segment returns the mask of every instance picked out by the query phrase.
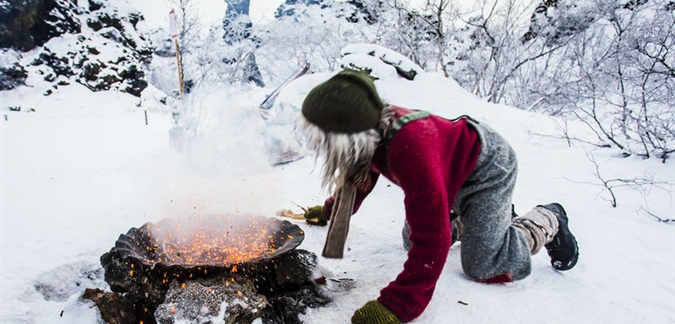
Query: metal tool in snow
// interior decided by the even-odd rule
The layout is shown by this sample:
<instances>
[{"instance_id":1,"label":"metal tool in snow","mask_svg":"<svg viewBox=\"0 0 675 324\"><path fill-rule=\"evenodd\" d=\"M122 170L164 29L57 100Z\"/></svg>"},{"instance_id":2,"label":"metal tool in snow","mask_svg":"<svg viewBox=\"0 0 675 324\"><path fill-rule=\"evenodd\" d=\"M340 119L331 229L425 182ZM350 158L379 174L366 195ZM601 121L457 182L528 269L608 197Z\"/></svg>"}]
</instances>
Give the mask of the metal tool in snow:
<instances>
[{"instance_id":1,"label":"metal tool in snow","mask_svg":"<svg viewBox=\"0 0 675 324\"><path fill-rule=\"evenodd\" d=\"M310 64L308 61L305 65L295 72L290 76L270 94L266 97L264 101L260 104L260 108L264 110L269 110L273 107L274 103L277 98L279 94L289 83L303 75L309 70Z\"/></svg>"}]
</instances>

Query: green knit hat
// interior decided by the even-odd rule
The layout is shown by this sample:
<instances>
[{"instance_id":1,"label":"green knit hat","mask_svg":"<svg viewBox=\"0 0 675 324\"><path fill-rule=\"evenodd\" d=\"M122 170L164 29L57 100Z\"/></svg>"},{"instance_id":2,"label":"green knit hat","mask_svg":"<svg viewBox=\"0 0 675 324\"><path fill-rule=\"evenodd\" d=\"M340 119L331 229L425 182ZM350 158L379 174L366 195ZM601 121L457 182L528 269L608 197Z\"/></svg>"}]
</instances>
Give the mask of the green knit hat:
<instances>
[{"instance_id":1,"label":"green knit hat","mask_svg":"<svg viewBox=\"0 0 675 324\"><path fill-rule=\"evenodd\" d=\"M376 127L379 123L382 110L384 105L379 97L371 77L364 73L356 70L345 69L311 90L306 97L302 106L302 113L307 120L327 132L346 133L359 133Z\"/></svg>"}]
</instances>

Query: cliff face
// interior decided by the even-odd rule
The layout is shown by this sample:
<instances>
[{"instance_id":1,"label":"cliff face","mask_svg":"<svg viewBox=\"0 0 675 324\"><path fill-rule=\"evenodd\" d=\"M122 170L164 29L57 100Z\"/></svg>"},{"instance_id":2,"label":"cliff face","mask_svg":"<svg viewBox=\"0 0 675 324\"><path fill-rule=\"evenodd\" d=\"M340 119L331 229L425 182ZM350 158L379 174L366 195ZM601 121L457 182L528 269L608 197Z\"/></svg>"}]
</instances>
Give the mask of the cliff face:
<instances>
[{"instance_id":1,"label":"cliff face","mask_svg":"<svg viewBox=\"0 0 675 324\"><path fill-rule=\"evenodd\" d=\"M57 37L66 33L80 33L81 25L77 16L80 12L74 0L10 0L0 2L0 47L5 48L11 47L21 51L27 51L44 44L53 37Z\"/></svg>"},{"instance_id":2,"label":"cliff face","mask_svg":"<svg viewBox=\"0 0 675 324\"><path fill-rule=\"evenodd\" d=\"M0 0L0 53L7 58L0 61L0 71L4 75L0 80L0 90L7 90L30 82L31 77L41 78L52 84L52 89L47 89L44 94L48 95L60 87L76 82L86 86L93 91L116 89L138 96L147 86L143 66L150 62L153 50L150 41L137 31L136 26L143 18L141 14L132 10L123 10L98 0L79 1L73 0Z\"/></svg>"}]
</instances>

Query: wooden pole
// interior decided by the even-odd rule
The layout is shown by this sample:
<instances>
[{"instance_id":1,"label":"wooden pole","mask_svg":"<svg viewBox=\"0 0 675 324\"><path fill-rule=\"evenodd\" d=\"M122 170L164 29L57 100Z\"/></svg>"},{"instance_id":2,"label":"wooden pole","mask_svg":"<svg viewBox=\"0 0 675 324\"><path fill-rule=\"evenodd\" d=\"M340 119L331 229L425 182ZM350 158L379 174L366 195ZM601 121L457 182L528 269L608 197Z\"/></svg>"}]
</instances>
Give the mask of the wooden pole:
<instances>
[{"instance_id":1,"label":"wooden pole","mask_svg":"<svg viewBox=\"0 0 675 324\"><path fill-rule=\"evenodd\" d=\"M182 107L183 101L183 79L181 63L180 56L180 51L177 37L174 37L175 50L176 52L177 70L179 86L179 92L181 105Z\"/></svg>"},{"instance_id":2,"label":"wooden pole","mask_svg":"<svg viewBox=\"0 0 675 324\"><path fill-rule=\"evenodd\" d=\"M184 93L182 67L181 62L180 49L178 41L178 31L177 33L175 10L172 9L169 14L169 18L170 26L171 37L174 41L175 51L176 55L177 71L179 88L180 104L178 115L174 114L174 115L179 118L183 110L184 98ZM175 122L178 123L178 120L176 117Z\"/></svg>"}]
</instances>

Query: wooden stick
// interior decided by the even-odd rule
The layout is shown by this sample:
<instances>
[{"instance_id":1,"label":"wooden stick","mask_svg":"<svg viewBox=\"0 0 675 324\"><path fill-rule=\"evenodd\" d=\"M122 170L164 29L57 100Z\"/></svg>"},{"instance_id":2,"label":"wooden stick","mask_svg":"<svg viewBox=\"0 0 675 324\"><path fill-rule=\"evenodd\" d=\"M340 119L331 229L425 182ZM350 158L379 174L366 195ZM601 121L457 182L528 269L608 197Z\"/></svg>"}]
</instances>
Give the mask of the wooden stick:
<instances>
[{"instance_id":1,"label":"wooden stick","mask_svg":"<svg viewBox=\"0 0 675 324\"><path fill-rule=\"evenodd\" d=\"M179 91L181 106L183 103L183 94L184 90L183 83L182 66L181 65L180 50L177 37L175 39L174 37L174 42L176 54L177 70L178 75Z\"/></svg>"},{"instance_id":2,"label":"wooden stick","mask_svg":"<svg viewBox=\"0 0 675 324\"><path fill-rule=\"evenodd\" d=\"M343 258L344 248L348 234L350 218L351 218L356 194L356 188L351 185L346 185L337 190L335 204L332 209L331 218L326 241L322 255L328 258Z\"/></svg>"}]
</instances>

